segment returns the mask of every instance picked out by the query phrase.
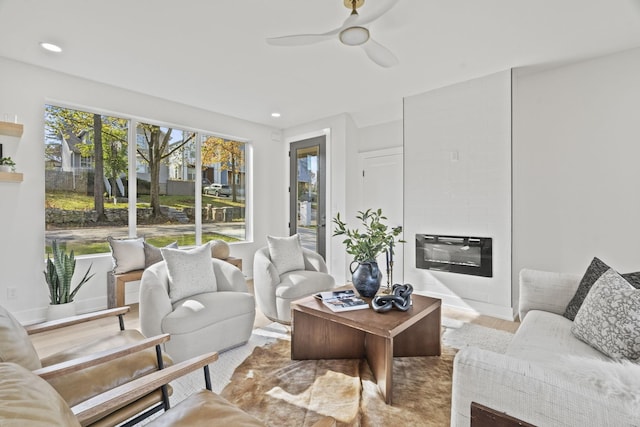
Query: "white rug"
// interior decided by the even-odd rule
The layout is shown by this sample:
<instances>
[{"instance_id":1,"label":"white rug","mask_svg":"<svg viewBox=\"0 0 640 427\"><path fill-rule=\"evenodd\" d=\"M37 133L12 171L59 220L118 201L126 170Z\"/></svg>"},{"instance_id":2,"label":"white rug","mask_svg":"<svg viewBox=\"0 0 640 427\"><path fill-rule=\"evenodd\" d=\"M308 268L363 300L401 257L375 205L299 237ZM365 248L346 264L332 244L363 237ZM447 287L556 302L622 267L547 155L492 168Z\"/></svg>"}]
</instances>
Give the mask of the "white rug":
<instances>
[{"instance_id":1,"label":"white rug","mask_svg":"<svg viewBox=\"0 0 640 427\"><path fill-rule=\"evenodd\" d=\"M500 353L505 352L513 336L511 333L474 324L461 322L456 320L443 317L442 324L444 331L442 337L443 344L458 349L469 346L477 347L488 350Z\"/></svg>"}]
</instances>

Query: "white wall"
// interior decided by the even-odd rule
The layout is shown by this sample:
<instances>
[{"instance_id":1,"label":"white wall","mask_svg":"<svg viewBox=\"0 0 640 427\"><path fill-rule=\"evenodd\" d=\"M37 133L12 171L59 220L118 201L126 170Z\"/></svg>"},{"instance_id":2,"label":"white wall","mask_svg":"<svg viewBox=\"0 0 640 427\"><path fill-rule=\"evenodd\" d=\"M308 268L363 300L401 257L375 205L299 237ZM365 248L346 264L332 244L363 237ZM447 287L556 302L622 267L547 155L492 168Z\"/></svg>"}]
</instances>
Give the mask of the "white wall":
<instances>
[{"instance_id":1,"label":"white wall","mask_svg":"<svg viewBox=\"0 0 640 427\"><path fill-rule=\"evenodd\" d=\"M405 215L405 280L420 291L442 298L445 304L463 307L471 307L485 313L504 318L512 318L511 297L511 86L510 70L406 98L404 103ZM493 238L493 277L489 278L420 269L415 268L415 237L417 233L487 237Z\"/></svg>"},{"instance_id":2,"label":"white wall","mask_svg":"<svg viewBox=\"0 0 640 427\"><path fill-rule=\"evenodd\" d=\"M363 152L400 147L403 143L403 121L400 120L369 126L358 129L359 133L359 138L358 151Z\"/></svg>"},{"instance_id":3,"label":"white wall","mask_svg":"<svg viewBox=\"0 0 640 427\"><path fill-rule=\"evenodd\" d=\"M617 270L623 272L640 270L638 243L640 239L640 48L534 74L525 69L514 74L513 143L513 277L516 284L519 270L524 267L583 274L593 256L597 256Z\"/></svg>"},{"instance_id":4,"label":"white wall","mask_svg":"<svg viewBox=\"0 0 640 427\"><path fill-rule=\"evenodd\" d=\"M4 147L4 155L13 157L24 176L23 183L0 183L0 222L2 229L0 251L0 305L7 307L22 322L31 322L43 319L48 301L48 293L42 272L44 268L43 260L45 227L44 220L44 103L61 102L112 113L151 119L196 129L207 130L250 140L254 153L254 176L253 234L255 242L232 244L231 255L243 258L245 275L251 276L253 253L264 241L266 236L279 226L278 218L286 217L287 212L282 210L286 195L272 184L284 182L284 160L277 149L283 143L272 140L272 134L280 134L275 129L133 92L120 89L0 58L0 120L7 114L17 114L20 122L24 124L24 134L20 139L0 136L0 141ZM83 272L91 261L97 274L79 293L76 298L80 312L106 307L106 272L110 267L111 260L109 255L79 259L77 270ZM7 287L17 287L17 297L11 300L7 299Z\"/></svg>"}]
</instances>

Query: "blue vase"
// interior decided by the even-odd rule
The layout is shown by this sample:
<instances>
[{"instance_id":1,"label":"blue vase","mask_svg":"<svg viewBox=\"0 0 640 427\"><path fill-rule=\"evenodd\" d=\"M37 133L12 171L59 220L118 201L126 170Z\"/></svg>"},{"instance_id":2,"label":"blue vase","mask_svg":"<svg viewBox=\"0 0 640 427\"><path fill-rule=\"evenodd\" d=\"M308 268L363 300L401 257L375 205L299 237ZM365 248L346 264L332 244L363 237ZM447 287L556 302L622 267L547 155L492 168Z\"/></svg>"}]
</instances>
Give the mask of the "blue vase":
<instances>
[{"instance_id":1,"label":"blue vase","mask_svg":"<svg viewBox=\"0 0 640 427\"><path fill-rule=\"evenodd\" d=\"M370 298L374 296L380 288L382 277L382 275L379 269L376 261L367 261L363 262L353 261L350 265L350 270L352 274L352 281L355 288L362 297ZM357 268L353 268L354 264L357 264Z\"/></svg>"}]
</instances>

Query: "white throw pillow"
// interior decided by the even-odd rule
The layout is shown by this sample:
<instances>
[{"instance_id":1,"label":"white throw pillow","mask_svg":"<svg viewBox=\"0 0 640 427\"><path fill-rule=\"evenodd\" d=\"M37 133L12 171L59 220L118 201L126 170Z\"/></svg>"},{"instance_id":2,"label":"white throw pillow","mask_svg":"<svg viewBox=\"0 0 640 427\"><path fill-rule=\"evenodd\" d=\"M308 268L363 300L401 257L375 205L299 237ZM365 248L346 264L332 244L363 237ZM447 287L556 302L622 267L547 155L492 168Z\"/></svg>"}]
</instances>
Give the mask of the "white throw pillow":
<instances>
[{"instance_id":1,"label":"white throw pillow","mask_svg":"<svg viewBox=\"0 0 640 427\"><path fill-rule=\"evenodd\" d=\"M192 249L186 250L167 248L160 249L166 262L169 280L169 294L171 302L174 303L179 300L198 294L217 291L217 284L212 263L210 244L206 244Z\"/></svg>"},{"instance_id":2,"label":"white throw pillow","mask_svg":"<svg viewBox=\"0 0 640 427\"><path fill-rule=\"evenodd\" d=\"M295 234L289 237L279 237L267 236L269 253L272 263L274 264L280 275L291 271L304 270L305 266L302 248L298 234Z\"/></svg>"},{"instance_id":3,"label":"white throw pillow","mask_svg":"<svg viewBox=\"0 0 640 427\"><path fill-rule=\"evenodd\" d=\"M640 355L640 290L635 288L631 285L613 269L609 269L596 281L586 297L575 318L571 331L575 336L613 359L638 359Z\"/></svg>"},{"instance_id":4,"label":"white throw pillow","mask_svg":"<svg viewBox=\"0 0 640 427\"><path fill-rule=\"evenodd\" d=\"M109 243L113 260L113 273L120 274L136 270L141 270L145 268L144 238L119 239L115 239L109 236L107 239Z\"/></svg>"}]
</instances>

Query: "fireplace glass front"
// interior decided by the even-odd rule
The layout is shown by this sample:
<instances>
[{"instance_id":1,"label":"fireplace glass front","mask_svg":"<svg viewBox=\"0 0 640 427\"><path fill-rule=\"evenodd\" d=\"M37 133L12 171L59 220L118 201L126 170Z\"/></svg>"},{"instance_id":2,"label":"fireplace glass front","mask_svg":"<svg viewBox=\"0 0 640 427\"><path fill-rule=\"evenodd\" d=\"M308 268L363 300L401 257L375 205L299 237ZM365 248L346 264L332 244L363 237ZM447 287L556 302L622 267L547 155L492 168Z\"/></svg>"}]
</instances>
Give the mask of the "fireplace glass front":
<instances>
[{"instance_id":1,"label":"fireplace glass front","mask_svg":"<svg viewBox=\"0 0 640 427\"><path fill-rule=\"evenodd\" d=\"M488 277L492 277L492 238L487 238L456 236L445 236L426 234L416 234L416 267L419 268Z\"/></svg>"}]
</instances>

